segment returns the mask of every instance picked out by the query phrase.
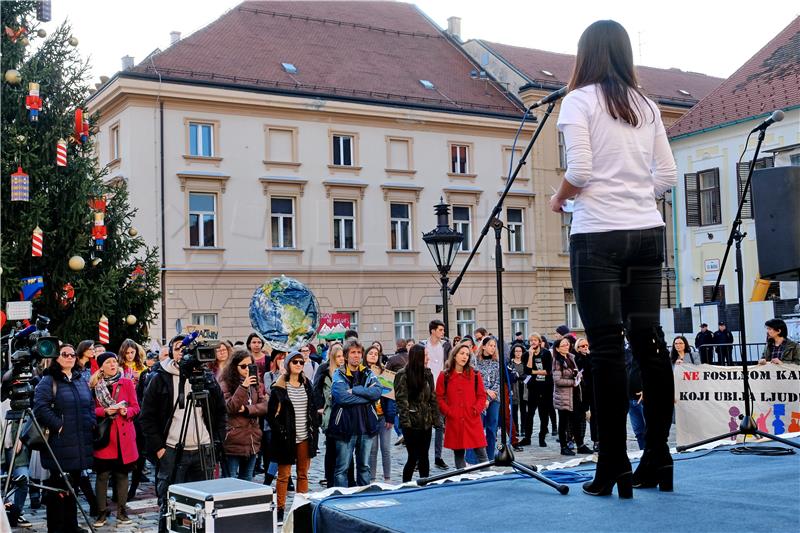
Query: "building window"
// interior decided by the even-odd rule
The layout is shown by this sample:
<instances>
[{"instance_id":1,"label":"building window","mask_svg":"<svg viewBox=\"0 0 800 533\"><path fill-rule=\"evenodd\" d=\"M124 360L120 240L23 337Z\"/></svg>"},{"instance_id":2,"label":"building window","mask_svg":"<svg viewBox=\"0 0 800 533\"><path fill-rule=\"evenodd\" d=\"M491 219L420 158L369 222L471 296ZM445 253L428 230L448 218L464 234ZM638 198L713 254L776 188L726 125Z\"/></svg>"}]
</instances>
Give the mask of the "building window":
<instances>
[{"instance_id":1,"label":"building window","mask_svg":"<svg viewBox=\"0 0 800 533\"><path fill-rule=\"evenodd\" d=\"M337 311L337 313L341 313L348 314L350 318L350 324L349 329L353 330L358 331L358 327L359 313L358 311Z\"/></svg>"},{"instance_id":2,"label":"building window","mask_svg":"<svg viewBox=\"0 0 800 533\"><path fill-rule=\"evenodd\" d=\"M450 172L456 174L469 174L469 164L468 160L469 156L469 146L457 144L450 144L451 160Z\"/></svg>"},{"instance_id":3,"label":"building window","mask_svg":"<svg viewBox=\"0 0 800 533\"><path fill-rule=\"evenodd\" d=\"M271 214L272 248L295 248L294 219L294 200L291 198L286 198L272 197L270 202Z\"/></svg>"},{"instance_id":4,"label":"building window","mask_svg":"<svg viewBox=\"0 0 800 533\"><path fill-rule=\"evenodd\" d=\"M394 311L394 327L395 339L405 339L414 338L414 312L410 310Z\"/></svg>"},{"instance_id":5,"label":"building window","mask_svg":"<svg viewBox=\"0 0 800 533\"><path fill-rule=\"evenodd\" d=\"M712 300L713 293L714 289L714 285L707 285L703 287L703 303L719 302L720 303L725 304L725 285L720 285L715 300Z\"/></svg>"},{"instance_id":6,"label":"building window","mask_svg":"<svg viewBox=\"0 0 800 533\"><path fill-rule=\"evenodd\" d=\"M574 297L574 293L572 289L564 289L565 315L565 324L572 330L582 330L583 326Z\"/></svg>"},{"instance_id":7,"label":"building window","mask_svg":"<svg viewBox=\"0 0 800 533\"><path fill-rule=\"evenodd\" d=\"M471 251L471 232L470 207L466 206L453 206L453 228L454 230L463 234L463 238L460 249L462 251Z\"/></svg>"},{"instance_id":8,"label":"building window","mask_svg":"<svg viewBox=\"0 0 800 533\"><path fill-rule=\"evenodd\" d=\"M507 215L508 239L508 252L524 252L524 232L523 209L519 208L507 208Z\"/></svg>"},{"instance_id":9,"label":"building window","mask_svg":"<svg viewBox=\"0 0 800 533\"><path fill-rule=\"evenodd\" d=\"M522 332L524 338L528 337L528 308L511 308L511 334L514 335L518 332Z\"/></svg>"},{"instance_id":10,"label":"building window","mask_svg":"<svg viewBox=\"0 0 800 533\"><path fill-rule=\"evenodd\" d=\"M411 250L411 238L410 233L411 231L410 204L400 203L390 203L391 230L391 250Z\"/></svg>"},{"instance_id":11,"label":"building window","mask_svg":"<svg viewBox=\"0 0 800 533\"><path fill-rule=\"evenodd\" d=\"M470 309L457 309L456 313L457 325L457 336L463 337L466 335L472 335L476 327L476 312L474 308Z\"/></svg>"},{"instance_id":12,"label":"building window","mask_svg":"<svg viewBox=\"0 0 800 533\"><path fill-rule=\"evenodd\" d=\"M793 166L800 166L800 154L794 154L790 155L790 164Z\"/></svg>"},{"instance_id":13,"label":"building window","mask_svg":"<svg viewBox=\"0 0 800 533\"><path fill-rule=\"evenodd\" d=\"M191 156L206 157L213 157L214 141L214 129L213 124L207 123L189 122L189 153Z\"/></svg>"},{"instance_id":14,"label":"building window","mask_svg":"<svg viewBox=\"0 0 800 533\"><path fill-rule=\"evenodd\" d=\"M737 191L738 193L737 200L741 201L742 196L749 172L750 162L737 163L736 167L737 171ZM741 214L742 218L753 218L752 205L752 189L748 189L747 195L743 204ZM774 167L774 157L766 157L756 160L754 170Z\"/></svg>"},{"instance_id":15,"label":"building window","mask_svg":"<svg viewBox=\"0 0 800 533\"><path fill-rule=\"evenodd\" d=\"M112 162L120 159L120 150L119 127L118 123L113 126L109 129L110 137L110 159Z\"/></svg>"},{"instance_id":16,"label":"building window","mask_svg":"<svg viewBox=\"0 0 800 533\"><path fill-rule=\"evenodd\" d=\"M572 217L572 213L562 212L561 217L561 232L562 248L562 252L567 253L569 252L569 240L571 228Z\"/></svg>"},{"instance_id":17,"label":"building window","mask_svg":"<svg viewBox=\"0 0 800 533\"><path fill-rule=\"evenodd\" d=\"M208 326L216 327L218 315L215 313L192 313L191 318L193 325Z\"/></svg>"},{"instance_id":18,"label":"building window","mask_svg":"<svg viewBox=\"0 0 800 533\"><path fill-rule=\"evenodd\" d=\"M334 200L333 205L334 216L333 220L334 230L334 248L340 250L352 250L356 248L355 233L355 202L351 201L338 200Z\"/></svg>"},{"instance_id":19,"label":"building window","mask_svg":"<svg viewBox=\"0 0 800 533\"><path fill-rule=\"evenodd\" d=\"M701 226L717 224L721 223L721 206L719 176L719 168L714 168L695 173L685 174L686 218L688 226Z\"/></svg>"},{"instance_id":20,"label":"building window","mask_svg":"<svg viewBox=\"0 0 800 533\"><path fill-rule=\"evenodd\" d=\"M512 151L512 146L504 146L503 149L503 167L502 165L503 178L507 178L513 174L521 159L523 153L523 147L518 146ZM528 178L528 168L531 164L526 164L521 167L516 179L524 180Z\"/></svg>"},{"instance_id":21,"label":"building window","mask_svg":"<svg viewBox=\"0 0 800 533\"><path fill-rule=\"evenodd\" d=\"M189 239L191 247L216 247L216 194L189 193Z\"/></svg>"},{"instance_id":22,"label":"building window","mask_svg":"<svg viewBox=\"0 0 800 533\"><path fill-rule=\"evenodd\" d=\"M332 136L333 142L333 165L340 166L353 166L354 164L353 150L354 140L352 136L335 134Z\"/></svg>"},{"instance_id":23,"label":"building window","mask_svg":"<svg viewBox=\"0 0 800 533\"><path fill-rule=\"evenodd\" d=\"M567 169L567 162L566 145L564 136L562 132L558 130L558 144L559 164L559 168L563 169Z\"/></svg>"}]
</instances>

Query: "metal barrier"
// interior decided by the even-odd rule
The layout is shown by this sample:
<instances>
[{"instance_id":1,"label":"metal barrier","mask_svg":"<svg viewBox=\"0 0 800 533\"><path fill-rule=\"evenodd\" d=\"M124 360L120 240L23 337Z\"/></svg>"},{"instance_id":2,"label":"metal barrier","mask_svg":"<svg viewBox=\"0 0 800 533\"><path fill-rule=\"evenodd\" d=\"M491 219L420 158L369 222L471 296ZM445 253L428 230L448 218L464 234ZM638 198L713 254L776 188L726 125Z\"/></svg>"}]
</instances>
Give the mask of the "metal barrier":
<instances>
[{"instance_id":1,"label":"metal barrier","mask_svg":"<svg viewBox=\"0 0 800 533\"><path fill-rule=\"evenodd\" d=\"M702 358L702 350L708 350L711 352L711 359L710 364L721 365L741 365L742 361L741 352L741 347L739 343L725 343L721 344L708 344L704 345L699 349L694 350L700 352ZM767 343L746 343L746 355L748 363L755 364L762 358L764 349ZM723 357L724 351L717 348L724 348L730 350L730 358L726 361L727 358Z\"/></svg>"}]
</instances>

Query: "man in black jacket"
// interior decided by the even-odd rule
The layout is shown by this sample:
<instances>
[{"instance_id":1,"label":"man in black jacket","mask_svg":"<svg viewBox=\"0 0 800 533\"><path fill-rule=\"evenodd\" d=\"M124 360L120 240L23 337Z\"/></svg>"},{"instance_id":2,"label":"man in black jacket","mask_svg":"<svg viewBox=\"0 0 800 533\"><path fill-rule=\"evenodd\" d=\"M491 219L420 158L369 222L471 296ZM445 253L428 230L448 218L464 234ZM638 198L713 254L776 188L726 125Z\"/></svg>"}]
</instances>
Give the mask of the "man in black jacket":
<instances>
[{"instance_id":1,"label":"man in black jacket","mask_svg":"<svg viewBox=\"0 0 800 533\"><path fill-rule=\"evenodd\" d=\"M170 484L209 479L213 473L210 468L215 447L220 447L225 434L226 414L223 394L212 374L205 370L203 374L204 388L209 394L208 402L210 413L206 413L198 404L193 413L189 413L189 421L180 459L176 461L182 423L192 384L187 379L181 380L179 364L183 355L183 334L170 340L170 358L164 360L149 380L143 399L140 415L140 424L144 433L148 455L157 459L157 475L156 490L160 507L159 533L166 533L167 492ZM207 471L202 469L201 454L206 459ZM202 423L196 425L191 416L202 418ZM179 396L180 382L183 381L183 394Z\"/></svg>"},{"instance_id":2,"label":"man in black jacket","mask_svg":"<svg viewBox=\"0 0 800 533\"><path fill-rule=\"evenodd\" d=\"M695 342L695 348L700 352L701 364L713 364L713 346L706 346L714 343L714 334L708 330L708 324L704 323L701 323L700 328L700 332L696 335Z\"/></svg>"},{"instance_id":3,"label":"man in black jacket","mask_svg":"<svg viewBox=\"0 0 800 533\"><path fill-rule=\"evenodd\" d=\"M718 357L718 364L723 365L732 365L732 354L734 338L731 332L727 330L726 323L721 321L719 325L718 331L714 332L713 337L713 342L716 346L716 350Z\"/></svg>"}]
</instances>

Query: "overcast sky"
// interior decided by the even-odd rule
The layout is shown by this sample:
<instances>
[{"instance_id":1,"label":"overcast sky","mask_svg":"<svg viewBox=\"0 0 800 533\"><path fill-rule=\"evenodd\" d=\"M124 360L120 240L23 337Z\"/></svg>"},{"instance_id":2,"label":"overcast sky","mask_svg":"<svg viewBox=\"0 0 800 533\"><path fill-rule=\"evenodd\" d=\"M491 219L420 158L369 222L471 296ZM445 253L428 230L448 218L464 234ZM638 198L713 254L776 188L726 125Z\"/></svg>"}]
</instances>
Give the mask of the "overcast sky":
<instances>
[{"instance_id":1,"label":"overcast sky","mask_svg":"<svg viewBox=\"0 0 800 533\"><path fill-rule=\"evenodd\" d=\"M462 39L476 38L550 51L574 54L578 38L587 25L598 19L611 18L623 24L630 34L637 64L663 68L671 67L723 77L730 75L800 14L800 2L796 0L771 0L753 3L740 0L671 0L663 2L624 0L562 0L558 2L543 2L500 0L479 1L417 0L416 4L441 27L446 27L448 16L462 17ZM184 37L210 23L226 11L239 4L238 0L52 0L53 21L45 26L48 30L68 17L82 53L90 57L95 79L102 74L110 76L120 69L122 55L132 55L137 63L154 49L169 47L169 32L180 31Z\"/></svg>"}]
</instances>

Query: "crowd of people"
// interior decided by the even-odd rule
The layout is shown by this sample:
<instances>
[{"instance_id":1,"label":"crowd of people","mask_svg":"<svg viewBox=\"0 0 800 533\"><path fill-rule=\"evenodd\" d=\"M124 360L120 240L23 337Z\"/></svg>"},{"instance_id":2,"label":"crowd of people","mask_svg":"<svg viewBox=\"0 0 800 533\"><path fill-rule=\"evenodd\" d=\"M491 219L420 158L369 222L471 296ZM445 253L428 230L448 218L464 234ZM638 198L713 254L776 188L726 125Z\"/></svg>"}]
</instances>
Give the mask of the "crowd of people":
<instances>
[{"instance_id":1,"label":"crowd of people","mask_svg":"<svg viewBox=\"0 0 800 533\"><path fill-rule=\"evenodd\" d=\"M385 354L380 343L360 344L356 331L348 331L345 339L286 353L271 349L254 333L243 343L222 342L215 348L215 360L186 375L182 368L184 335L175 336L161 351L149 353L133 341L125 340L116 353L93 341L61 345L57 358L42 361L34 396L34 414L41 425L49 430L49 443L70 484L86 498L95 528L108 524L112 506L116 508L116 524L130 524L125 504L136 497L140 483L153 480L163 516L169 484L223 476L252 481L256 473L264 473L264 484L275 486L278 517L282 519L289 491L309 492L309 465L318 452L324 453L324 477L319 484L329 487L363 486L377 480L406 482L430 476L430 451L432 440L436 467L449 468L442 449L451 450L456 469L495 458L501 409L507 409L509 443L516 451L534 443L547 448L549 434L562 455L591 454L599 450L590 343L559 325L551 341L539 333L519 334L504 348L506 367L500 368L498 340L484 328L449 342L442 321L432 320L425 340L398 339L395 354ZM28 450L24 443L18 450L13 479L16 489L13 501L21 511L29 494L32 509L46 503L48 531L80 531L76 504L49 453ZM629 415L640 449L646 445L640 369L627 346ZM797 360L797 344L788 338L784 321L776 319L766 322L768 342L761 364ZM672 365L699 364L702 359L681 334L673 339L671 354ZM401 473L392 473L392 450L402 444L406 449L406 461ZM59 492L43 500L35 486L39 480ZM209 400L192 402L191 392L199 384ZM382 376L393 381L392 396L378 380ZM500 380L506 381L505 396L500 398ZM17 516L17 525L30 525L23 516ZM108 484L112 485L113 506L108 499ZM537 434L533 421L538 410ZM160 530L167 528L162 516Z\"/></svg>"}]
</instances>

